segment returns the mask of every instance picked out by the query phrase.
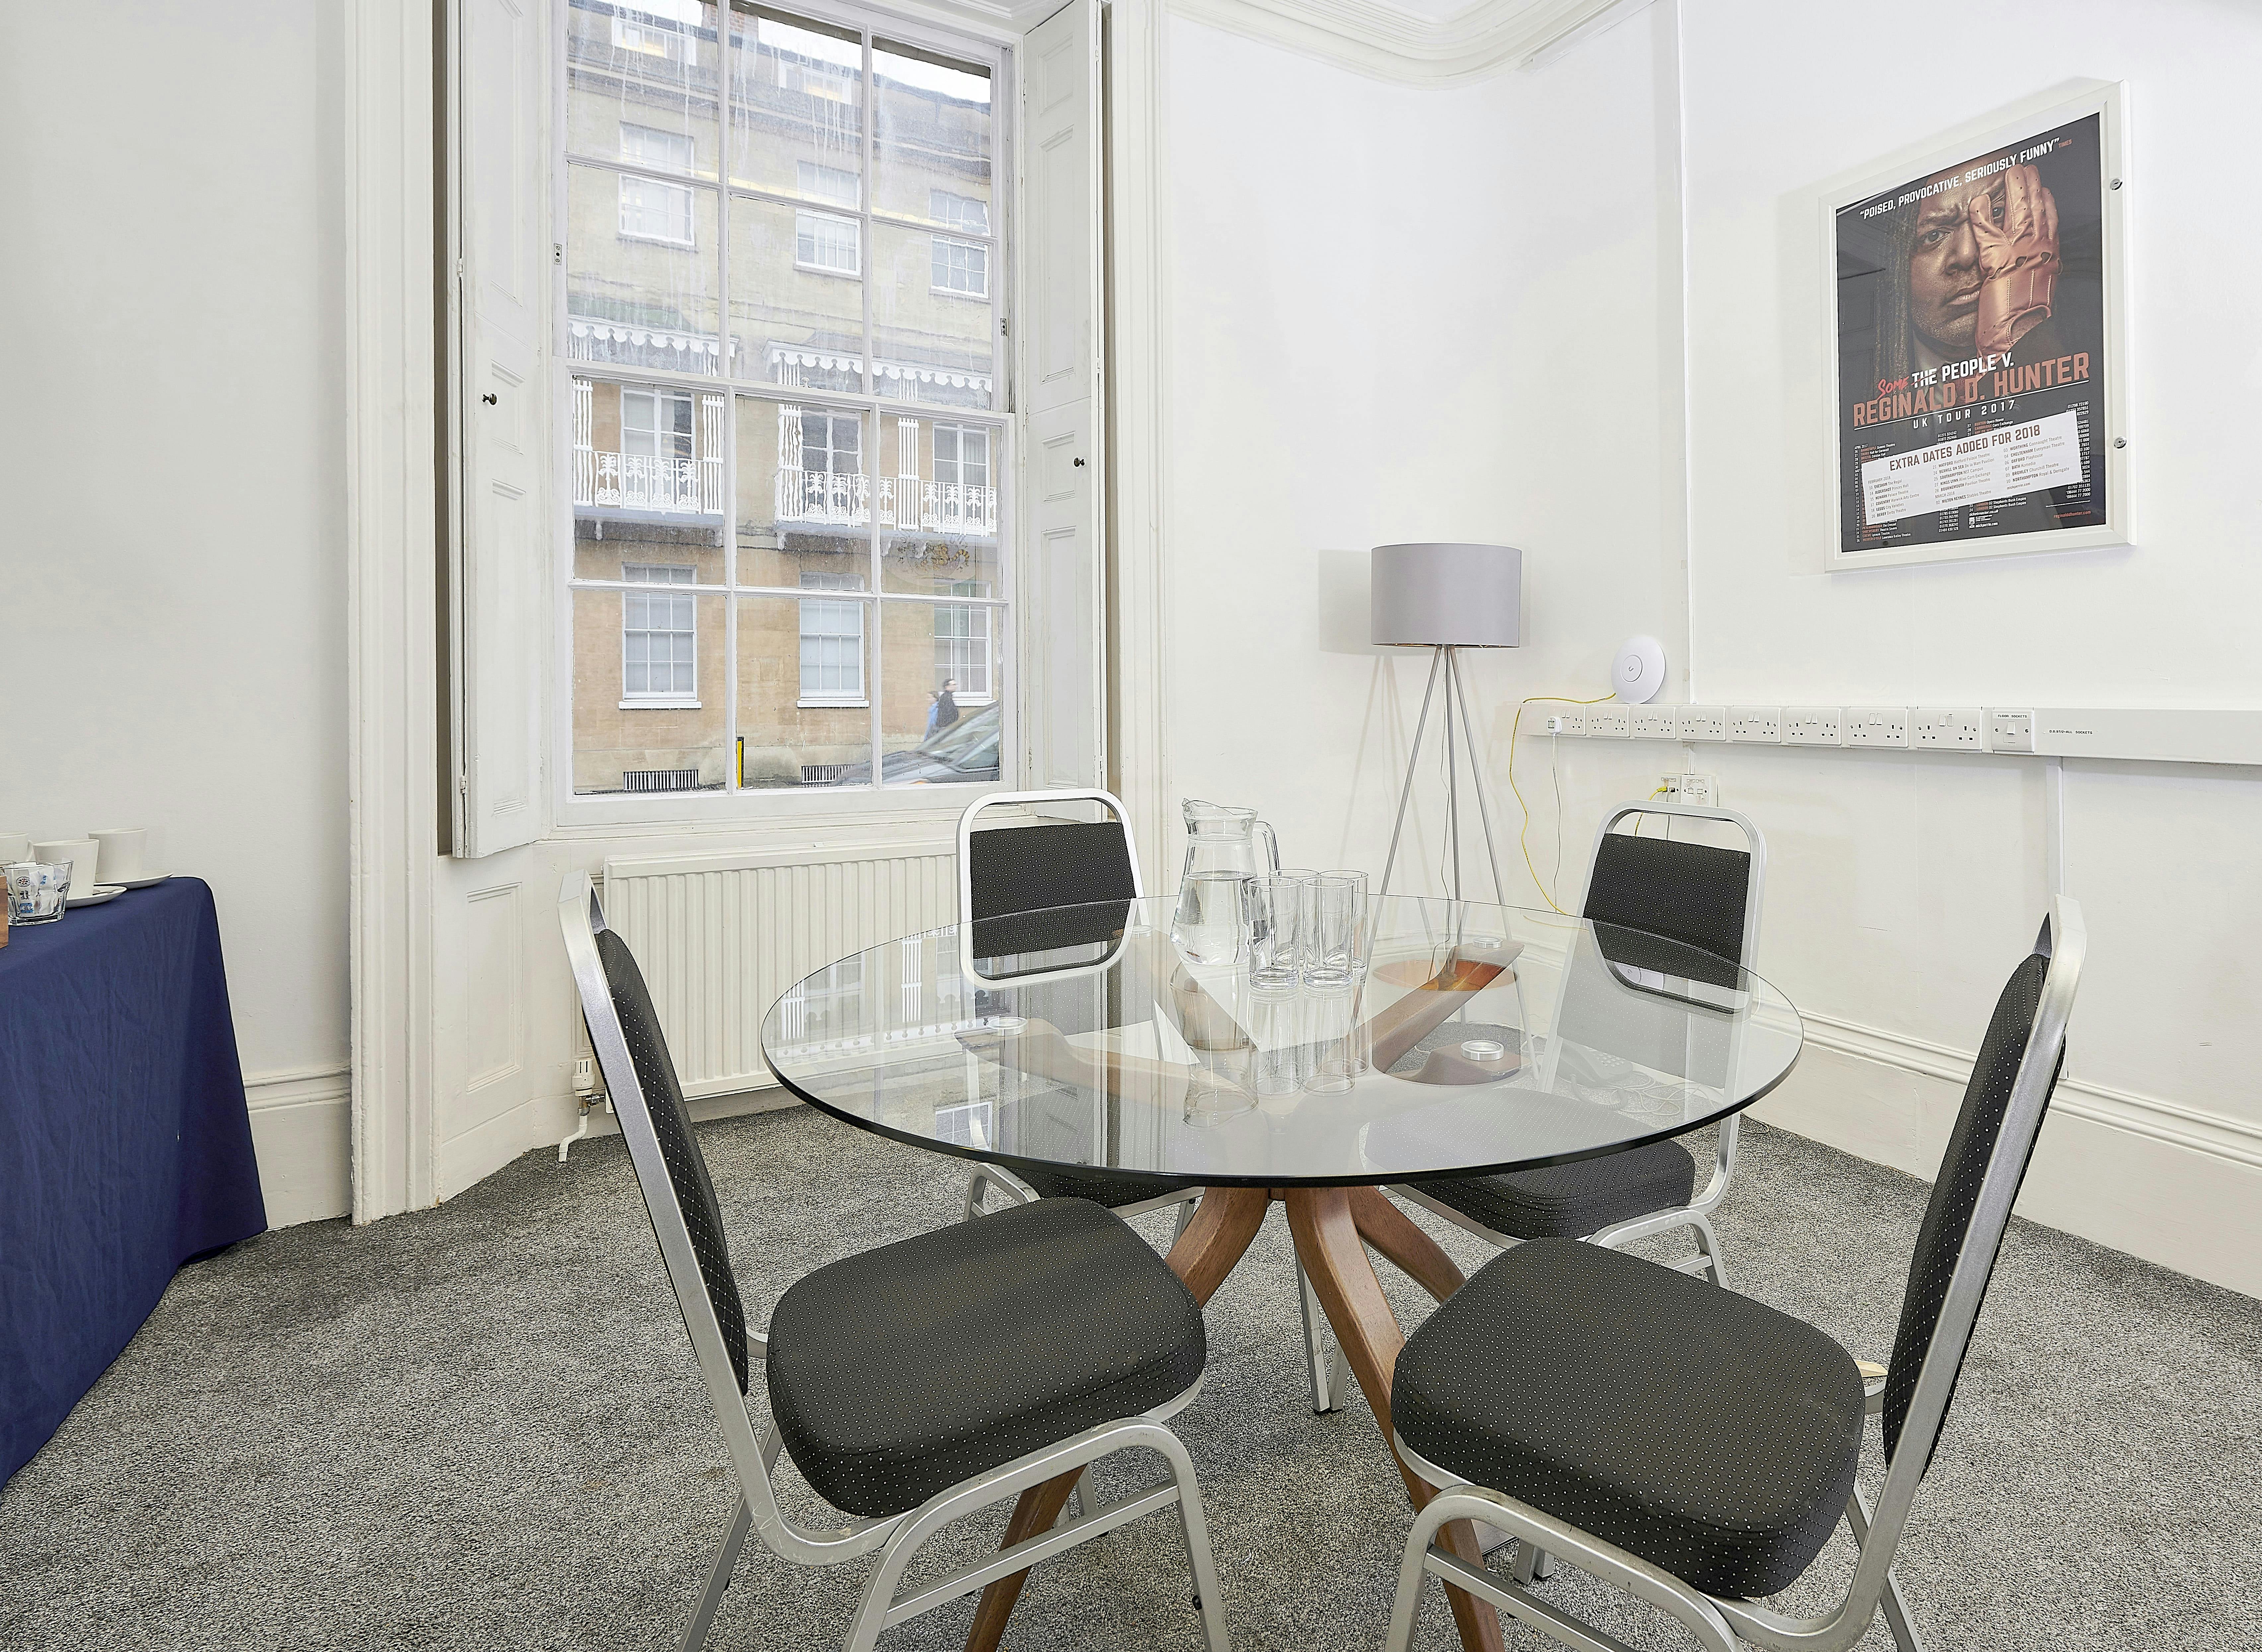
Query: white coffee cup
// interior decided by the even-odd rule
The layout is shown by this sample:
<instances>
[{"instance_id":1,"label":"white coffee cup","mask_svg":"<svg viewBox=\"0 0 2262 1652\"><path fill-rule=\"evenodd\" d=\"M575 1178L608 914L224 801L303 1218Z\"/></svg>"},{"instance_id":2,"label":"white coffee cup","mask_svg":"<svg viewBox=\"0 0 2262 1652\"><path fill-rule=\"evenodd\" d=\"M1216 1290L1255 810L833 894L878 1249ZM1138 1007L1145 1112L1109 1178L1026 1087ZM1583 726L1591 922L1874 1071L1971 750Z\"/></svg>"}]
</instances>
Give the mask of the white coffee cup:
<instances>
[{"instance_id":1,"label":"white coffee cup","mask_svg":"<svg viewBox=\"0 0 2262 1652\"><path fill-rule=\"evenodd\" d=\"M73 868L68 899L83 899L91 895L95 888L99 846L92 838L45 841L32 844L33 857L38 862L54 864L69 862Z\"/></svg>"},{"instance_id":2,"label":"white coffee cup","mask_svg":"<svg viewBox=\"0 0 2262 1652\"><path fill-rule=\"evenodd\" d=\"M0 865L21 862L31 860L31 840L26 833L0 833Z\"/></svg>"},{"instance_id":3,"label":"white coffee cup","mask_svg":"<svg viewBox=\"0 0 2262 1652\"><path fill-rule=\"evenodd\" d=\"M104 882L115 884L126 884L145 876L147 828L115 828L95 830L89 834L99 846L99 862Z\"/></svg>"}]
</instances>

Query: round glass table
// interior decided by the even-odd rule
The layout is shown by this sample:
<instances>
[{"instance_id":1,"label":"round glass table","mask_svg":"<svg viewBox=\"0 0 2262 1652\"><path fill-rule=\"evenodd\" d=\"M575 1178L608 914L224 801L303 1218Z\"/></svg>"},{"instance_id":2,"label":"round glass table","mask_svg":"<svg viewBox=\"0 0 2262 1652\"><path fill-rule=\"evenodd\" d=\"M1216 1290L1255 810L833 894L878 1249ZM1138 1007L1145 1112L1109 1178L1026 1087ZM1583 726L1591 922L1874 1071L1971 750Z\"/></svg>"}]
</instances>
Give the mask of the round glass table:
<instances>
[{"instance_id":1,"label":"round glass table","mask_svg":"<svg viewBox=\"0 0 2262 1652\"><path fill-rule=\"evenodd\" d=\"M1441 1300L1464 1281L1448 1256L1380 1190L1384 1185L1480 1175L1588 1158L1700 1128L1750 1106L1783 1079L1802 1048L1802 1023L1789 999L1759 977L1685 943L1556 913L1408 897L1373 899L1353 956L1277 982L1251 967L1245 934L1182 920L1174 898L1119 901L956 925L887 942L817 970L779 999L762 1026L764 1056L790 1092L842 1122L926 1149L1005 1166L1206 1191L1168 1259L1204 1302L1241 1259L1273 1201L1284 1203L1299 1259L1385 1434L1400 1331L1366 1255L1370 1246ZM1050 1526L1070 1490L1057 1482L1025 1493L1006 1534L1009 1544ZM969 1647L994 1648L1019 1586L1008 1578L986 1591ZM1488 1605L1448 1591L1465 1647L1498 1646L1500 1631ZM1474 1534L1448 1528L1451 1547L1476 1559Z\"/></svg>"}]
</instances>

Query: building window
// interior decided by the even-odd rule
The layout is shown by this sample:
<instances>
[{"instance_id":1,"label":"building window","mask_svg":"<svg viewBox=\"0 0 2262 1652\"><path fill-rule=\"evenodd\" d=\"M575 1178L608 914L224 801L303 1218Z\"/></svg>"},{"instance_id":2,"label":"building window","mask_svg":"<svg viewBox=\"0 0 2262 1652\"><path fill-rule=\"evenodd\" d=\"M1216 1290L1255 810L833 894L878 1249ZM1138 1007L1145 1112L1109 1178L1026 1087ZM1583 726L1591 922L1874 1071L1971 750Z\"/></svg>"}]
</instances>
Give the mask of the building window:
<instances>
[{"instance_id":1,"label":"building window","mask_svg":"<svg viewBox=\"0 0 2262 1652\"><path fill-rule=\"evenodd\" d=\"M696 708L696 598L688 594L631 590L623 592L623 708ZM695 583L695 569L685 565L627 564L622 567L622 580L627 585L677 586Z\"/></svg>"},{"instance_id":2,"label":"building window","mask_svg":"<svg viewBox=\"0 0 2262 1652\"><path fill-rule=\"evenodd\" d=\"M933 431L933 464L935 482L943 487L986 488L991 486L990 433L986 428L937 423Z\"/></svg>"},{"instance_id":3,"label":"building window","mask_svg":"<svg viewBox=\"0 0 2262 1652\"><path fill-rule=\"evenodd\" d=\"M803 598L800 602L800 703L808 705L852 705L864 703L864 603L860 600ZM860 588L855 574L804 571L799 577L803 589L850 591Z\"/></svg>"},{"instance_id":4,"label":"building window","mask_svg":"<svg viewBox=\"0 0 2262 1652\"><path fill-rule=\"evenodd\" d=\"M992 701L991 608L940 603L934 610L934 689L939 692L955 683L954 698L960 705ZM937 581L938 595L980 598L989 595L986 581Z\"/></svg>"},{"instance_id":5,"label":"building window","mask_svg":"<svg viewBox=\"0 0 2262 1652\"><path fill-rule=\"evenodd\" d=\"M854 277L861 273L861 223L859 219L804 209L796 214L796 263L803 269ZM854 172L803 160L796 164L798 193L854 211L861 205L861 181Z\"/></svg>"},{"instance_id":6,"label":"building window","mask_svg":"<svg viewBox=\"0 0 2262 1652\"><path fill-rule=\"evenodd\" d=\"M938 234L932 239L932 286L938 292L982 299L989 296L989 248L985 245ZM987 202L938 189L930 191L930 214L936 221L967 234L987 235L990 227Z\"/></svg>"},{"instance_id":7,"label":"building window","mask_svg":"<svg viewBox=\"0 0 2262 1652\"><path fill-rule=\"evenodd\" d=\"M1014 252L995 199L1011 136L998 88L1012 83L1010 49L911 18L884 25L846 0L795 0L789 11L753 0L554 0L563 67L554 160L567 182L561 227L567 310L556 348L570 379L570 536L559 535L571 722L566 824L779 811L785 795L1017 781L1012 761L946 761L922 747L931 703L946 680L969 704L969 745L1012 752L1013 523L1000 509L1019 440L1005 406L997 309ZM654 792L655 777L686 776L682 791ZM904 792L906 806L935 806L926 792Z\"/></svg>"},{"instance_id":8,"label":"building window","mask_svg":"<svg viewBox=\"0 0 2262 1652\"><path fill-rule=\"evenodd\" d=\"M619 177L619 234L625 238L661 242L688 248L693 246L693 192L689 187L625 173Z\"/></svg>"},{"instance_id":9,"label":"building window","mask_svg":"<svg viewBox=\"0 0 2262 1652\"><path fill-rule=\"evenodd\" d=\"M657 0L642 6L616 5L611 18L611 41L616 49L681 63L687 56L686 25L698 23L699 7L695 0Z\"/></svg>"}]
</instances>

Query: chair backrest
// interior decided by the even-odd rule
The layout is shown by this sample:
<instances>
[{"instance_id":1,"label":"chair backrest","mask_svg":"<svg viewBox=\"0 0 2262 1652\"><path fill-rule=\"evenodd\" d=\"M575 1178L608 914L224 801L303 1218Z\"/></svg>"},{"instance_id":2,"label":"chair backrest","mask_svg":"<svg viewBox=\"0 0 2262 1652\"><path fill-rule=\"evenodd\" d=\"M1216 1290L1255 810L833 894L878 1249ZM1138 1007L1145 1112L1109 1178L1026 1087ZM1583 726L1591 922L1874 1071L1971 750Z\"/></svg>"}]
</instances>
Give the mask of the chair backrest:
<instances>
[{"instance_id":1,"label":"chair backrest","mask_svg":"<svg viewBox=\"0 0 2262 1652\"><path fill-rule=\"evenodd\" d=\"M960 917L968 922L1046 909L1138 898L1143 891L1123 804L1106 790L1057 790L990 795L968 806L959 825ZM1096 804L1106 809L1111 819L975 830L976 818L983 811L1005 806L1048 805L1070 803Z\"/></svg>"},{"instance_id":2,"label":"chair backrest","mask_svg":"<svg viewBox=\"0 0 2262 1652\"><path fill-rule=\"evenodd\" d=\"M1644 801L1620 804L1605 818L1598 833L1581 914L1589 920L1666 937L1742 966L1756 938L1765 872L1765 841L1757 826L1734 811ZM1727 823L1741 832L1747 846L1741 850L1614 831L1620 820L1648 814ZM1667 973L1687 973L1668 966Z\"/></svg>"},{"instance_id":3,"label":"chair backrest","mask_svg":"<svg viewBox=\"0 0 2262 1652\"><path fill-rule=\"evenodd\" d=\"M713 1386L720 1360L740 1396L748 1391L749 1335L716 1194L646 984L627 943L608 928L586 874L573 874L561 894L560 919L588 1031L695 1352Z\"/></svg>"},{"instance_id":4,"label":"chair backrest","mask_svg":"<svg viewBox=\"0 0 2262 1652\"><path fill-rule=\"evenodd\" d=\"M1936 1445L2006 1225L2064 1063L2064 1031L2086 946L2078 905L2062 897L2042 930L2034 951L2016 967L1999 997L1975 1060L1960 1111L1927 1207L1913 1253L1883 1398L1884 1439L1889 1463L1897 1470L1904 1441L1917 1452L1916 1473L1920 1477Z\"/></svg>"}]
</instances>

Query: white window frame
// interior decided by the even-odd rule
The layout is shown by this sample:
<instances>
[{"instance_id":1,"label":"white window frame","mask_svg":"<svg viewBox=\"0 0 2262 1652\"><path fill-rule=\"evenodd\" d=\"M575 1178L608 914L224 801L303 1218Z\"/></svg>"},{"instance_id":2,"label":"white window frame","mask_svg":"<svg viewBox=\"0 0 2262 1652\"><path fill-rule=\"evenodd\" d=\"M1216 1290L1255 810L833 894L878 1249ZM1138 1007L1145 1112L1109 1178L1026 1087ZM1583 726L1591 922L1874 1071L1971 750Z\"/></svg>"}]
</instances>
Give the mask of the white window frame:
<instances>
[{"instance_id":1,"label":"white window frame","mask_svg":"<svg viewBox=\"0 0 2262 1652\"><path fill-rule=\"evenodd\" d=\"M697 595L681 588L696 585L697 569L687 564L630 563L622 565L622 693L619 710L702 710L698 691ZM630 638L632 634L689 637L691 682L688 690L673 688L665 691L634 691L629 688ZM671 599L683 602L690 622L688 627L630 626L631 605L653 602L649 587L661 587Z\"/></svg>"},{"instance_id":2,"label":"white window frame","mask_svg":"<svg viewBox=\"0 0 2262 1652\"><path fill-rule=\"evenodd\" d=\"M847 690L810 689L805 653L796 651L797 708L857 708L868 706L868 652L869 617L863 590L854 574L805 570L800 576L801 590L844 594L822 597L803 597L797 605L797 650L804 650L811 637L830 640L854 638L856 686ZM839 612L854 613L854 631L810 631L812 610L822 618Z\"/></svg>"},{"instance_id":3,"label":"white window frame","mask_svg":"<svg viewBox=\"0 0 2262 1652\"><path fill-rule=\"evenodd\" d=\"M1011 575L1018 552L1018 427L1011 402L1013 354L1004 324L1013 264L1009 248L1016 207L1019 32L1007 24L959 24L947 29L858 4L818 0L791 9L813 21L861 30L868 76L878 47L891 40L987 69L991 92L991 234L973 237L989 249L992 357L982 406L968 407L877 393L869 376L861 393L806 387L769 374L762 361L738 363L740 372L680 373L575 359L568 352L567 268L559 268L553 355L564 380L674 387L724 397L724 498L735 501L739 489L738 419L751 401L864 415L864 456L878 464L877 421L896 416L942 417L990 429L992 483L998 492L998 588L980 603L998 613L991 622L993 682L1012 676L1019 628ZM905 602L932 609L933 594L880 588L885 534L874 509L868 553L871 586L854 599L867 610L863 660L875 777L868 783L843 786L762 787L744 784L734 763L724 789L679 793L574 792L573 603L580 591L623 588L618 581L575 575L572 509L559 512L558 647L551 675L560 713L551 720L553 794L558 828L598 834L626 824L667 823L724 829L733 822L855 816L955 818L969 797L1015 788L1020 778L1019 694L1008 696L998 780L953 785L938 799L934 788L879 784L884 707L871 686L889 682L887 606ZM714 247L701 247L727 309L732 206L834 213L858 224L859 262L876 223L927 234L936 227L921 215L900 218L874 209L868 185L854 212L813 205L794 192L693 177L685 185L716 200ZM594 165L668 180L667 172L574 149L566 142L571 96L565 29L555 30L555 214L565 224L568 173ZM802 589L738 583L736 534L723 533L721 581L690 588L697 595L724 597L723 671L729 684L738 682L739 598L802 598ZM862 178L869 179L881 145L876 93L867 86ZM863 363L875 364L880 332L866 281ZM727 98L719 125L720 153L730 155L739 112ZM724 694L726 748L740 736L736 688ZM570 460L568 422L560 416L558 448ZM752 14L738 18L752 33Z\"/></svg>"},{"instance_id":4,"label":"white window frame","mask_svg":"<svg viewBox=\"0 0 2262 1652\"><path fill-rule=\"evenodd\" d=\"M695 249L695 194L690 185L623 170L618 174L619 208L618 234L623 239L685 249ZM653 207L655 198L664 208L670 225L681 223L681 234L645 227L645 216Z\"/></svg>"},{"instance_id":5,"label":"white window frame","mask_svg":"<svg viewBox=\"0 0 2262 1652\"><path fill-rule=\"evenodd\" d=\"M861 211L861 175L806 159L796 160L796 191L802 198L844 211L830 211L807 206L796 211L796 268L805 272L861 279L862 224L861 217L843 215ZM828 262L803 252L804 243L822 247L826 229L845 233L847 263ZM846 180L846 188L839 188L837 180Z\"/></svg>"},{"instance_id":6,"label":"white window frame","mask_svg":"<svg viewBox=\"0 0 2262 1652\"><path fill-rule=\"evenodd\" d=\"M961 675L962 691L954 697L961 707L985 707L995 703L997 671L996 629L991 610L979 604L979 598L987 595L987 581L976 580L955 581L937 580L936 625L936 687L939 691L947 668L963 673L967 667L947 667L939 646L947 642L977 646L983 687L978 693L963 687L969 679ZM939 628L945 616L955 613L982 619L978 631L970 624L963 634L947 634Z\"/></svg>"}]
</instances>

